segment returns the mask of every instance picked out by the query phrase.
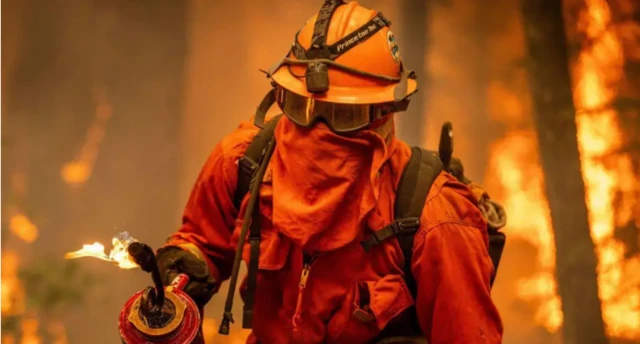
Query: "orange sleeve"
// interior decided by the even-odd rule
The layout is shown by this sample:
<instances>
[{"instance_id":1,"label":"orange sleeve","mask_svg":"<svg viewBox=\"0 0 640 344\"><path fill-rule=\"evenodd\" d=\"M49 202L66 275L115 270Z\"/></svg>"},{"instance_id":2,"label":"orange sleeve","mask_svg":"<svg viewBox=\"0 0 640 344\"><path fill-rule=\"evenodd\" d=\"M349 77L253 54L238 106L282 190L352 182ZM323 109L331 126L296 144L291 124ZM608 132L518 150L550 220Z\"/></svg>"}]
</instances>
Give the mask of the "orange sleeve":
<instances>
[{"instance_id":1,"label":"orange sleeve","mask_svg":"<svg viewBox=\"0 0 640 344\"><path fill-rule=\"evenodd\" d=\"M244 122L233 132L216 145L201 171L190 195L182 217L182 225L179 230L171 235L167 241L167 245L179 245L192 251L192 244L203 254L198 255L206 261L210 272L219 284L230 277L235 252L235 248L230 243L231 235L235 226L235 222L238 212L233 202L237 181L237 161L243 155L257 130L250 122Z\"/></svg>"},{"instance_id":2,"label":"orange sleeve","mask_svg":"<svg viewBox=\"0 0 640 344\"><path fill-rule=\"evenodd\" d=\"M427 201L423 214L421 230L415 236L412 271L417 283L416 307L421 328L430 344L450 343L454 344L473 343L496 344L502 342L503 325L499 314L491 298L490 285L490 277L493 272L493 267L488 252L488 236L485 223L470 190L447 175L442 174L436 182Z\"/></svg>"}]
</instances>

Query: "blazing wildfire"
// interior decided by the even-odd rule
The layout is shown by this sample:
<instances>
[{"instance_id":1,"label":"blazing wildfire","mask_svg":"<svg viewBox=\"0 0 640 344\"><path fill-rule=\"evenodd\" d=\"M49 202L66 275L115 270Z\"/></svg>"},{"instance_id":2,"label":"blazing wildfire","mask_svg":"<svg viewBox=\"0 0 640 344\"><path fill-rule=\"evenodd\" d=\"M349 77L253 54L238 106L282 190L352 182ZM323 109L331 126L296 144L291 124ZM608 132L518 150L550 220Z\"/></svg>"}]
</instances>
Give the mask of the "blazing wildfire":
<instances>
[{"instance_id":1,"label":"blazing wildfire","mask_svg":"<svg viewBox=\"0 0 640 344\"><path fill-rule=\"evenodd\" d=\"M126 299L152 283L127 254L127 244L145 239L156 249L180 224L180 215L201 166L214 142L255 111L254 102L265 93L264 75L254 71L282 58L303 18L317 10L322 1L223 1L144 2L86 0L68 4L64 1L10 0L2 1L2 127L2 344L118 343L117 316ZM482 185L505 208L507 244L491 295L501 314L506 344L640 343L640 1L636 0L400 0L360 0L361 5L377 9L394 22L393 50L418 76L419 91L406 112L396 114L395 133L410 144L435 149L442 122L452 122L455 134L455 155L464 162L466 176ZM202 329L206 343L245 343L250 332L236 324L227 338L218 334L228 283L224 284L205 308ZM103 305L88 289L91 284L108 290L110 301ZM236 296L234 313L241 314L242 300ZM343 47L358 46L361 38L357 35ZM81 271L91 265L91 274Z\"/></svg>"}]
</instances>

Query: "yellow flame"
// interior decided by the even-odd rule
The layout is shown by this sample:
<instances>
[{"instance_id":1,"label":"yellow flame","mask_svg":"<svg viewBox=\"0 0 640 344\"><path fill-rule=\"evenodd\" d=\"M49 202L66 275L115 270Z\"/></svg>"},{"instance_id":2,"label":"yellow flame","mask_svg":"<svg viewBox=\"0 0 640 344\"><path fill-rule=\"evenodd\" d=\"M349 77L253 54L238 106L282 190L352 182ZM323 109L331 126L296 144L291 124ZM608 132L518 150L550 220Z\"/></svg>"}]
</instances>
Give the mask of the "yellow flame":
<instances>
[{"instance_id":1,"label":"yellow flame","mask_svg":"<svg viewBox=\"0 0 640 344\"><path fill-rule=\"evenodd\" d=\"M69 252L64 255L65 259L73 259L85 257L92 257L115 263L122 269L128 269L137 268L138 266L128 253L127 248L129 243L136 241L134 238L124 239L120 239L115 236L112 240L113 247L108 255L106 254L104 245L98 242L84 245L80 250Z\"/></svg>"},{"instance_id":2,"label":"yellow flame","mask_svg":"<svg viewBox=\"0 0 640 344\"><path fill-rule=\"evenodd\" d=\"M611 15L606 0L587 0L587 9L581 18L581 28L593 41L580 53L576 70L576 86L574 98L579 109L577 119L578 137L592 237L595 243L599 261L598 270L598 281L603 309L603 315L609 335L619 338L640 339L640 289L630 287L638 282L633 267L637 268L640 257L625 261L623 244L613 239L614 229L617 224L630 220L631 212L627 212L627 219L622 219L617 209L632 209L635 200L623 197L622 205L614 207L614 200L619 193L624 194L633 188L634 176L628 154L618 153L623 137L616 112L609 104L616 96L615 87L623 77L624 60L621 42L611 25ZM607 157L607 164L603 161L603 157Z\"/></svg>"},{"instance_id":3,"label":"yellow flame","mask_svg":"<svg viewBox=\"0 0 640 344\"><path fill-rule=\"evenodd\" d=\"M617 96L615 87L622 80L624 61L621 44L611 24L611 15L605 0L586 0L587 8L580 16L578 29L591 39L578 56L574 70L577 137L585 186L591 235L596 247L598 262L598 283L604 318L608 335L618 338L631 339L640 339L640 291L637 287L640 281L640 257L625 260L623 244L613 238L615 226L624 224L633 219L637 182L633 173L631 159L627 153L620 153L623 136L616 112L610 104ZM550 223L546 198L542 191L543 175L536 157L529 154L537 151L533 132L516 130L496 144L492 161L492 170L497 171L504 196L504 204L510 216L509 232L516 237L529 241L539 249L537 273L519 282L516 290L519 297L537 306L535 320L552 333L562 327L563 317L555 279L555 256L552 227Z\"/></svg>"},{"instance_id":4,"label":"yellow flame","mask_svg":"<svg viewBox=\"0 0 640 344\"><path fill-rule=\"evenodd\" d=\"M35 224L33 224L29 218L23 214L19 213L13 215L10 219L9 224L10 231L15 235L26 242L31 243L35 241L38 237L38 229Z\"/></svg>"},{"instance_id":5,"label":"yellow flame","mask_svg":"<svg viewBox=\"0 0 640 344\"><path fill-rule=\"evenodd\" d=\"M633 340L640 339L640 276L640 257L625 258L625 245L614 238L614 229L635 220L640 225L638 210L638 194L639 182L633 172L631 157L620 149L624 139L617 113L611 104L623 77L624 60L621 43L613 24L606 0L585 0L586 6L579 18L578 29L589 38L573 66L574 100L577 110L576 119L578 144L585 187L591 235L596 247L598 262L598 284L604 319L609 337ZM499 183L502 201L509 216L508 234L533 244L538 250L537 265L535 274L517 282L517 296L536 307L535 322L553 333L562 326L563 316L555 278L555 249L547 202L543 191L544 177L537 156L537 145L533 130L520 129L528 126L526 121L518 117L518 106L512 101L505 104L503 100L517 97L516 91L494 83L489 89L493 114L511 114L498 119L509 126L510 134L495 144L489 169L494 172L492 179ZM519 103L526 104L526 96L522 96Z\"/></svg>"},{"instance_id":6,"label":"yellow flame","mask_svg":"<svg viewBox=\"0 0 640 344\"><path fill-rule=\"evenodd\" d=\"M92 257L107 261L110 261L109 256L106 255L104 246L98 242L94 242L96 243L83 245L82 249L77 251L71 252L65 254L65 259L72 259L84 257Z\"/></svg>"}]
</instances>

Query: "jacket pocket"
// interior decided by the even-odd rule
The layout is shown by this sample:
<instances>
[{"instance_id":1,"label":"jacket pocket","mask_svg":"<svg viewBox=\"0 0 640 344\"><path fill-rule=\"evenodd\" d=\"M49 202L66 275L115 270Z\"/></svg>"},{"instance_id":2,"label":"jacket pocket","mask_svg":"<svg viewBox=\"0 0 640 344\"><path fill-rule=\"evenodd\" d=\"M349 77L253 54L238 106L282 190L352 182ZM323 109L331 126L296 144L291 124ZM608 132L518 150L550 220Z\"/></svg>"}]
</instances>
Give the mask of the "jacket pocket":
<instances>
[{"instance_id":1,"label":"jacket pocket","mask_svg":"<svg viewBox=\"0 0 640 344\"><path fill-rule=\"evenodd\" d=\"M353 283L352 290L346 297L341 307L329 321L327 334L329 343L366 343L378 336L388 323L414 304L413 299L401 275L387 275L377 281L357 281Z\"/></svg>"}]
</instances>

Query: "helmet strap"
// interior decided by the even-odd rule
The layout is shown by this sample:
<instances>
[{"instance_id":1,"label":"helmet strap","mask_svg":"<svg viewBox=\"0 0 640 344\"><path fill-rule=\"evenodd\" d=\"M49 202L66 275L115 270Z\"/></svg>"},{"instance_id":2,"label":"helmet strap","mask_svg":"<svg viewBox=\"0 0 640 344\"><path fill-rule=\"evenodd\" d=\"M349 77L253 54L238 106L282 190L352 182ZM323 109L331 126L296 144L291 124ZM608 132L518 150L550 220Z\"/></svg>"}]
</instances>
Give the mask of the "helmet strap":
<instances>
[{"instance_id":1,"label":"helmet strap","mask_svg":"<svg viewBox=\"0 0 640 344\"><path fill-rule=\"evenodd\" d=\"M339 6L344 4L344 0L326 0L323 4L316 19L312 36L311 45L307 53L311 59L324 58L329 58L329 53L326 46L327 35L332 17L335 11Z\"/></svg>"}]
</instances>

